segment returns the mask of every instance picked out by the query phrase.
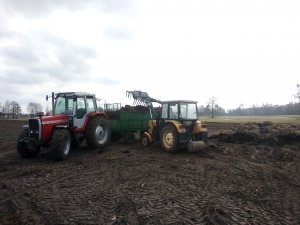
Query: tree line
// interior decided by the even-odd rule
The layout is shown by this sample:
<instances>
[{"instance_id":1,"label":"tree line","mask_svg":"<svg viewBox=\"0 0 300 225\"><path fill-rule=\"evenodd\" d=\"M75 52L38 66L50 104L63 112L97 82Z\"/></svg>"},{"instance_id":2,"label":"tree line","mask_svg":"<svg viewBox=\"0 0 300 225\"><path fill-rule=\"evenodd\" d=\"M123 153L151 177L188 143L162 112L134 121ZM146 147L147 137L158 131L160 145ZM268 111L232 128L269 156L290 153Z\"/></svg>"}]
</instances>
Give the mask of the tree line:
<instances>
[{"instance_id":1,"label":"tree line","mask_svg":"<svg viewBox=\"0 0 300 225\"><path fill-rule=\"evenodd\" d=\"M285 105L280 105L264 104L261 106L254 105L248 108L244 108L243 105L241 105L235 109L231 109L226 112L224 108L223 108L217 104L214 105L214 109L209 103L205 106L202 105L198 108L201 116L212 116L210 117L218 116L250 116L271 115L300 115L300 103L296 103L292 102Z\"/></svg>"},{"instance_id":2,"label":"tree line","mask_svg":"<svg viewBox=\"0 0 300 225\"><path fill-rule=\"evenodd\" d=\"M261 106L254 105L248 108L244 108L242 104L238 107L234 109L231 109L226 112L225 109L220 106L217 102L217 97L211 97L206 105L202 105L198 107L201 116L212 116L210 117L227 115L230 116L249 116L272 115L300 115L300 84L297 84L297 91L294 96L298 102L291 102L285 105L280 105L264 104ZM0 117L5 118L18 118L22 113L22 109L19 103L15 101L10 101L8 100L2 105L0 101ZM38 112L42 112L44 107L39 103L30 102L26 108L28 114L32 117L36 116ZM50 112L48 108L46 108L46 115L50 115Z\"/></svg>"},{"instance_id":3,"label":"tree line","mask_svg":"<svg viewBox=\"0 0 300 225\"><path fill-rule=\"evenodd\" d=\"M28 114L24 113L23 114L22 108L18 102L17 101L13 101L5 100L7 101L3 104L2 105L0 101L0 117L10 119L8 118L16 119L20 117L22 115L28 115L31 117L32 117L36 116L38 112L42 112L43 110L42 104L38 103L31 102L27 105L26 109Z\"/></svg>"},{"instance_id":4,"label":"tree line","mask_svg":"<svg viewBox=\"0 0 300 225\"><path fill-rule=\"evenodd\" d=\"M226 115L231 116L249 116L272 115L300 115L300 84L297 84L297 91L295 95L294 96L297 100L299 102L291 102L287 104L283 105L281 105L263 104L262 106L252 105L252 107L246 108L244 108L242 104L238 107L234 109L231 109L226 112L224 108L217 104L217 98L213 97L210 98L206 106L202 105L198 108L201 115L214 117L215 116L222 116Z\"/></svg>"},{"instance_id":5,"label":"tree line","mask_svg":"<svg viewBox=\"0 0 300 225\"><path fill-rule=\"evenodd\" d=\"M280 105L264 104L261 106L254 105L248 108L244 108L242 104L238 107L234 109L231 109L227 111L223 108L216 102L216 98L212 98L206 106L202 105L198 107L201 116L212 116L210 117L219 116L249 116L272 115L300 115L300 102L296 103L292 102L285 105ZM23 113L22 109L19 103L15 101L9 101L7 100L3 106L0 102L0 118L8 118L16 119L23 115L28 115L32 117L36 116L38 112L42 112L44 107L39 103L35 103L31 102L26 106L27 113Z\"/></svg>"}]
</instances>

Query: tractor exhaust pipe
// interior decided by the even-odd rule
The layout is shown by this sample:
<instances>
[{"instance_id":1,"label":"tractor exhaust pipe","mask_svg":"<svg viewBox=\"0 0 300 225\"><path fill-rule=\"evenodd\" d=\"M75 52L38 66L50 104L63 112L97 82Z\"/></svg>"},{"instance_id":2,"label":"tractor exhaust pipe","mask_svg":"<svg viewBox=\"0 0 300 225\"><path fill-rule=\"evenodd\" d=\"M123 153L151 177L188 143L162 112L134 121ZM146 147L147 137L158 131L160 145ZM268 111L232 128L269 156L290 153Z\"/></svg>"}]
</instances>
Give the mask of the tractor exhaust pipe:
<instances>
[{"instance_id":1,"label":"tractor exhaust pipe","mask_svg":"<svg viewBox=\"0 0 300 225\"><path fill-rule=\"evenodd\" d=\"M207 146L204 141L189 141L187 144L187 150L190 154L191 153L199 152L207 148Z\"/></svg>"}]
</instances>

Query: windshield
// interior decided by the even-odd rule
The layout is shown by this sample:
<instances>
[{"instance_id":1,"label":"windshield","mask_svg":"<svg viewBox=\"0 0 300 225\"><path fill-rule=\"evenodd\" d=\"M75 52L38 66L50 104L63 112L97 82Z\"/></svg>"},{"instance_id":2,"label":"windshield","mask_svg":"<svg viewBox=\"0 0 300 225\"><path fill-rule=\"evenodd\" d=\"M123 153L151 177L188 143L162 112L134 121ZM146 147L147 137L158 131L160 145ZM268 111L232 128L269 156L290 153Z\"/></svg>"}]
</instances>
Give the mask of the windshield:
<instances>
[{"instance_id":1,"label":"windshield","mask_svg":"<svg viewBox=\"0 0 300 225\"><path fill-rule=\"evenodd\" d=\"M180 113L179 118L182 119L190 119L195 120L193 119L198 119L197 108L195 103L181 103L180 106Z\"/></svg>"},{"instance_id":2,"label":"windshield","mask_svg":"<svg viewBox=\"0 0 300 225\"><path fill-rule=\"evenodd\" d=\"M72 115L73 113L73 96L58 96L56 99L55 107L54 112L55 115L65 114Z\"/></svg>"}]
</instances>

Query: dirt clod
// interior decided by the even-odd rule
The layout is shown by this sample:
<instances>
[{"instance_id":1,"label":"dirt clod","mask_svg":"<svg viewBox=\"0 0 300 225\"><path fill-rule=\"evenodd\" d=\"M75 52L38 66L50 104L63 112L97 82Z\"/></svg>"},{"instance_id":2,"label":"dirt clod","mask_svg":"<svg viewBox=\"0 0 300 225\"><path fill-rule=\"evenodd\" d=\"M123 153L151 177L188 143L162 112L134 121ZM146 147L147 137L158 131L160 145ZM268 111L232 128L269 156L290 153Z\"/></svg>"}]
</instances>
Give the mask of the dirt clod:
<instances>
[{"instance_id":1,"label":"dirt clod","mask_svg":"<svg viewBox=\"0 0 300 225\"><path fill-rule=\"evenodd\" d=\"M250 123L242 124L235 128L223 131L210 137L212 139L216 139L220 141L234 143L260 144L275 145L300 144L300 125L288 124L273 124L270 122L264 122L262 123Z\"/></svg>"}]
</instances>

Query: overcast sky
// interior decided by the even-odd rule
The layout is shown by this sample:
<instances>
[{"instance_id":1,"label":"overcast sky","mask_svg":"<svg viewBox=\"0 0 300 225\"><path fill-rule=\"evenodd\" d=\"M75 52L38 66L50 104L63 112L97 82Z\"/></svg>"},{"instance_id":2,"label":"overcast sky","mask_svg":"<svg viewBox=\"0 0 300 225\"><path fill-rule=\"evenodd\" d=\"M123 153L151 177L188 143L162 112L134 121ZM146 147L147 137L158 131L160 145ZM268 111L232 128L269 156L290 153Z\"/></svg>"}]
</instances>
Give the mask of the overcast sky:
<instances>
[{"instance_id":1,"label":"overcast sky","mask_svg":"<svg viewBox=\"0 0 300 225\"><path fill-rule=\"evenodd\" d=\"M146 90L151 96L162 100L179 99L197 100L200 105L206 105L210 97L215 96L219 105L226 109L237 108L241 103L245 107L267 103L276 104L285 104L296 100L293 96L296 92L296 84L300 82L300 0L84 0L0 0L0 101L3 105L7 99L19 102L25 112L28 102L38 102L46 106L45 95L52 92L83 91L94 93L100 98L108 102L120 102L127 104L133 102L125 96L126 90Z\"/></svg>"}]
</instances>

